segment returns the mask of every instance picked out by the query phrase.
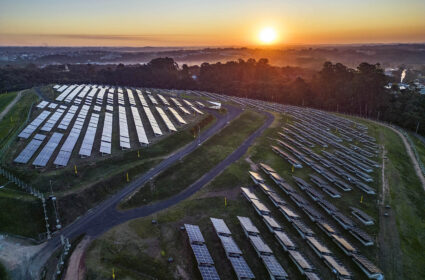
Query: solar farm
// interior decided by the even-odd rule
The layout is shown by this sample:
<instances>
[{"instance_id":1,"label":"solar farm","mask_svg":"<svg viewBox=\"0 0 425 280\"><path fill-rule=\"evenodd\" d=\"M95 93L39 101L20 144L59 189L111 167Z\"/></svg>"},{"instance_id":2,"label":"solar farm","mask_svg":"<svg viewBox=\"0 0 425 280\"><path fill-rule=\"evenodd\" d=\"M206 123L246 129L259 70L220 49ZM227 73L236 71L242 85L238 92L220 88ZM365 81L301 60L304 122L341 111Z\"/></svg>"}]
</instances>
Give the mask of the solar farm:
<instances>
[{"instance_id":1,"label":"solar farm","mask_svg":"<svg viewBox=\"0 0 425 280\"><path fill-rule=\"evenodd\" d=\"M313 109L227 96L201 91L156 89L94 85L55 85L53 101L37 100L27 124L18 132L11 165L38 175L49 174L41 182L45 182L58 172L74 183L85 178L70 173L78 166L108 159L130 152L141 157L159 155L161 160L153 160L150 166L140 161L139 174L129 179L126 166L118 171L110 184L116 186L116 192L132 187L118 200L105 207L105 221L86 223L96 230L98 242L87 250L87 271L102 280L110 274L110 263L123 263L116 270L117 275L137 280L133 273L165 279L383 279L388 267L382 267L380 226L392 217L386 218L391 207L382 200L384 146L365 123L357 119ZM95 195L102 183L91 185L77 197L79 189L69 184L69 194L50 195L57 220L62 219L63 223L46 222L48 235L51 239L64 228L73 227L72 218L85 214L99 215L95 206L106 201L109 194ZM220 129L208 139L200 140L191 135L185 143L157 154L142 153L190 128L209 114L215 115ZM50 206L50 201L43 197L50 193L46 187L44 193L32 191ZM247 126L256 118L261 119L249 129L241 126ZM108 173L117 168L111 160ZM122 156L120 164L124 165L128 159ZM68 188L60 186L55 189L61 191ZM43 209L47 217L50 210ZM77 230L84 231L85 224ZM85 223L88 219L76 219ZM187 149L188 154L179 154Z\"/></svg>"},{"instance_id":2,"label":"solar farm","mask_svg":"<svg viewBox=\"0 0 425 280\"><path fill-rule=\"evenodd\" d=\"M132 150L147 147L165 136L176 132L187 124L192 123L203 115L204 104L200 102L192 103L187 100L183 100L168 96L167 91L165 94L155 93L145 89L115 87L92 85L56 85L52 88L57 92L57 96L53 102L42 101L36 105L35 118L17 135L25 144L13 160L17 164L32 166L36 168L56 168L65 167L81 158L85 159L96 158L100 156L112 156L122 150Z\"/></svg>"}]
</instances>

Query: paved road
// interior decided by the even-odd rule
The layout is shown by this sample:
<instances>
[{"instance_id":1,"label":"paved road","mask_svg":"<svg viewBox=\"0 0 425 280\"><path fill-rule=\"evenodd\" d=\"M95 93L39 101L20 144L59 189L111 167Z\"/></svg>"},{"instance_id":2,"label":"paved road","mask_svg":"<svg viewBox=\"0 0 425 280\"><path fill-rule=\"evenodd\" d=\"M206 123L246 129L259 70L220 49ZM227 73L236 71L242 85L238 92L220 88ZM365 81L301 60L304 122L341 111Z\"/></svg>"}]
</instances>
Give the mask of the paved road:
<instances>
[{"instance_id":1,"label":"paved road","mask_svg":"<svg viewBox=\"0 0 425 280\"><path fill-rule=\"evenodd\" d=\"M173 205L184 199L202 186L198 184L196 187L190 186L188 190L171 199L148 206L124 212L120 212L116 210L116 206L125 198L152 178L182 158L195 150L198 146L198 141L195 140L160 163L152 169L129 184L113 196L101 203L96 207L90 210L83 216L78 219L73 223L64 228L60 233L65 236L70 238L75 237L81 234L87 234L91 236L96 236L106 231L112 227L134 218L145 216ZM46 244L37 255L35 255L28 270L28 279L32 278L37 279L34 276L38 274L40 269L44 264L54 250L60 247L60 236L56 235L50 240ZM239 116L242 110L232 106L226 106L227 114L223 115L215 111L210 112L217 117L217 121L208 129L202 133L199 139L201 143L217 133L230 121ZM257 131L242 144L235 152L245 150L256 136L261 132ZM224 161L229 163L233 162L232 158L228 158ZM206 183L209 177L204 176L203 182ZM221 163L223 170L228 164ZM268 122L271 123L269 115ZM263 130L267 126L262 126ZM216 167L215 172L219 171ZM215 175L211 172L210 176Z\"/></svg>"},{"instance_id":2,"label":"paved road","mask_svg":"<svg viewBox=\"0 0 425 280\"><path fill-rule=\"evenodd\" d=\"M15 97L6 107L0 114L0 122L3 118L10 110L20 99L22 96L22 92L24 91L19 91L17 95Z\"/></svg>"}]
</instances>

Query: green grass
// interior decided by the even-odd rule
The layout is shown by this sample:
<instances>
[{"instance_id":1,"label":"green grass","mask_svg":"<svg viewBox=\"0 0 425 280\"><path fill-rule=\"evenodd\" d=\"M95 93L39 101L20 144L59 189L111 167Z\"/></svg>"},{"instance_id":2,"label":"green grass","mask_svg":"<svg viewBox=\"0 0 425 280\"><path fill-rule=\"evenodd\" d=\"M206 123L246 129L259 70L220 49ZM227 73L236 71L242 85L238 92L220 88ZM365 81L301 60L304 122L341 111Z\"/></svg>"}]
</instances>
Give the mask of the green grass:
<instances>
[{"instance_id":1,"label":"green grass","mask_svg":"<svg viewBox=\"0 0 425 280\"><path fill-rule=\"evenodd\" d=\"M418 153L420 159L423 165L424 164L425 166L425 143L420 140L414 133L409 133L411 139L415 146Z\"/></svg>"},{"instance_id":2,"label":"green grass","mask_svg":"<svg viewBox=\"0 0 425 280\"><path fill-rule=\"evenodd\" d=\"M122 206L128 208L146 204L175 195L193 183L217 164L229 155L253 132L264 122L265 118L263 115L252 111L245 111L238 119L234 120L231 124L207 141L195 151L178 163L169 168L152 181L148 183L127 201Z\"/></svg>"},{"instance_id":3,"label":"green grass","mask_svg":"<svg viewBox=\"0 0 425 280\"><path fill-rule=\"evenodd\" d=\"M419 180L414 171L412 162L407 154L403 143L401 139L396 133L389 129L369 122L364 122L369 128L370 134L376 137L380 143L384 144L387 151L388 162L386 167L386 171L390 192L389 201L395 215L401 249L402 259L402 275L397 275L396 272L390 271L387 276L388 279L425 279L425 256L423 253L425 250L425 214L424 191ZM401 260L394 260L399 263Z\"/></svg>"},{"instance_id":4,"label":"green grass","mask_svg":"<svg viewBox=\"0 0 425 280\"><path fill-rule=\"evenodd\" d=\"M13 99L17 96L17 92L7 92L9 93L4 93L0 94L0 112L2 112Z\"/></svg>"},{"instance_id":5,"label":"green grass","mask_svg":"<svg viewBox=\"0 0 425 280\"><path fill-rule=\"evenodd\" d=\"M11 279L8 276L6 268L5 268L1 262L0 263L0 279L5 280Z\"/></svg>"},{"instance_id":6,"label":"green grass","mask_svg":"<svg viewBox=\"0 0 425 280\"><path fill-rule=\"evenodd\" d=\"M3 119L0 123L0 147L2 147L17 131L23 123L27 118L29 110L32 104L38 100L38 98L32 90L28 90L16 105L5 115Z\"/></svg>"}]
</instances>

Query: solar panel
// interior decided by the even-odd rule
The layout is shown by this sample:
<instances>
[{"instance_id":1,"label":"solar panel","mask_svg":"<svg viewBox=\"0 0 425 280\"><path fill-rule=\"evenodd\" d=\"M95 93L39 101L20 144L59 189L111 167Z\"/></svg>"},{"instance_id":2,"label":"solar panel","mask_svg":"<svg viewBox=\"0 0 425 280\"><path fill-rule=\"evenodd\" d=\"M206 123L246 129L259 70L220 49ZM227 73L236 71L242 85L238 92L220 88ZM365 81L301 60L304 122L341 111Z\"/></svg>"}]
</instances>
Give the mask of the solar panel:
<instances>
[{"instance_id":1,"label":"solar panel","mask_svg":"<svg viewBox=\"0 0 425 280\"><path fill-rule=\"evenodd\" d=\"M178 100L172 97L170 98L177 107L181 107L182 105Z\"/></svg>"},{"instance_id":2,"label":"solar panel","mask_svg":"<svg viewBox=\"0 0 425 280\"><path fill-rule=\"evenodd\" d=\"M182 106L180 106L179 109L186 114L191 114L187 109Z\"/></svg>"},{"instance_id":3,"label":"solar panel","mask_svg":"<svg viewBox=\"0 0 425 280\"><path fill-rule=\"evenodd\" d=\"M250 268L243 257L241 256L237 257L229 257L229 259L235 272L238 277L238 279L254 279L255 277Z\"/></svg>"},{"instance_id":4,"label":"solar panel","mask_svg":"<svg viewBox=\"0 0 425 280\"><path fill-rule=\"evenodd\" d=\"M43 109L50 103L46 101L42 101L35 107L42 109Z\"/></svg>"},{"instance_id":5,"label":"solar panel","mask_svg":"<svg viewBox=\"0 0 425 280\"><path fill-rule=\"evenodd\" d=\"M124 106L125 104L124 96L122 92L118 92L117 96L118 98L118 104Z\"/></svg>"},{"instance_id":6,"label":"solar panel","mask_svg":"<svg viewBox=\"0 0 425 280\"><path fill-rule=\"evenodd\" d=\"M195 107L193 106L191 106L191 109L197 113L203 115L204 113Z\"/></svg>"},{"instance_id":7,"label":"solar panel","mask_svg":"<svg viewBox=\"0 0 425 280\"><path fill-rule=\"evenodd\" d=\"M196 101L197 104L202 107L204 107L206 106L202 103L198 101Z\"/></svg>"},{"instance_id":8,"label":"solar panel","mask_svg":"<svg viewBox=\"0 0 425 280\"><path fill-rule=\"evenodd\" d=\"M64 90L68 88L68 86L67 85L63 85L58 88L55 88L57 91L62 93Z\"/></svg>"},{"instance_id":9,"label":"solar panel","mask_svg":"<svg viewBox=\"0 0 425 280\"><path fill-rule=\"evenodd\" d=\"M215 229L218 234L231 235L231 233L229 229L223 219L212 218L212 216L210 219Z\"/></svg>"},{"instance_id":10,"label":"solar panel","mask_svg":"<svg viewBox=\"0 0 425 280\"><path fill-rule=\"evenodd\" d=\"M107 104L112 105L114 104L114 94L110 93L108 93L107 98Z\"/></svg>"},{"instance_id":11,"label":"solar panel","mask_svg":"<svg viewBox=\"0 0 425 280\"><path fill-rule=\"evenodd\" d=\"M131 107L131 109L135 125L137 134L138 135L139 143L143 145L148 145L149 143L144 127L141 120L140 115L138 111L137 107Z\"/></svg>"},{"instance_id":12,"label":"solar panel","mask_svg":"<svg viewBox=\"0 0 425 280\"><path fill-rule=\"evenodd\" d=\"M64 101L68 103L70 103L74 98L80 91L80 90L85 86L81 85L79 86L78 86L70 93L66 97Z\"/></svg>"},{"instance_id":13,"label":"solar panel","mask_svg":"<svg viewBox=\"0 0 425 280\"><path fill-rule=\"evenodd\" d=\"M185 122L184 120L178 113L174 108L170 107L168 107L169 110L177 120L180 124L186 124L186 120Z\"/></svg>"},{"instance_id":14,"label":"solar panel","mask_svg":"<svg viewBox=\"0 0 425 280\"><path fill-rule=\"evenodd\" d=\"M214 262L205 244L191 244L191 246L198 264L208 264L212 265L215 263Z\"/></svg>"},{"instance_id":15,"label":"solar panel","mask_svg":"<svg viewBox=\"0 0 425 280\"><path fill-rule=\"evenodd\" d=\"M184 225L190 241L190 243L205 243L205 241L201 232L199 228L199 226L195 225L186 224Z\"/></svg>"},{"instance_id":16,"label":"solar panel","mask_svg":"<svg viewBox=\"0 0 425 280\"><path fill-rule=\"evenodd\" d=\"M95 87L92 87L92 88L88 94L85 100L85 104L87 105L91 105L94 97L97 94L95 93L99 90ZM100 111L100 107L98 106L97 106L95 106L95 111L96 109L96 107L99 109L97 111Z\"/></svg>"},{"instance_id":17,"label":"solar panel","mask_svg":"<svg viewBox=\"0 0 425 280\"><path fill-rule=\"evenodd\" d=\"M228 236L219 235L219 237L223 246L225 250L228 255L241 255L242 253L242 252L235 242L232 237Z\"/></svg>"},{"instance_id":18,"label":"solar panel","mask_svg":"<svg viewBox=\"0 0 425 280\"><path fill-rule=\"evenodd\" d=\"M249 238L253 246L255 247L256 251L260 253L261 254L271 254L273 253L269 246L264 242L260 236L256 236L250 235Z\"/></svg>"},{"instance_id":19,"label":"solar panel","mask_svg":"<svg viewBox=\"0 0 425 280\"><path fill-rule=\"evenodd\" d=\"M157 107L156 108L157 110L167 127L170 131L177 131L177 130L165 113L162 109L163 108Z\"/></svg>"},{"instance_id":20,"label":"solar panel","mask_svg":"<svg viewBox=\"0 0 425 280\"><path fill-rule=\"evenodd\" d=\"M136 106L136 104L133 93L131 89L127 89L128 99L129 97L129 102L131 106Z\"/></svg>"},{"instance_id":21,"label":"solar panel","mask_svg":"<svg viewBox=\"0 0 425 280\"><path fill-rule=\"evenodd\" d=\"M86 132L86 133L83 140L79 153L80 156L84 156L89 157L91 154L96 133L99 119L99 114L93 113L92 114Z\"/></svg>"},{"instance_id":22,"label":"solar panel","mask_svg":"<svg viewBox=\"0 0 425 280\"><path fill-rule=\"evenodd\" d=\"M21 152L15 159L13 162L26 164L38 149L42 143L46 135L36 134L33 138Z\"/></svg>"},{"instance_id":23,"label":"solar panel","mask_svg":"<svg viewBox=\"0 0 425 280\"><path fill-rule=\"evenodd\" d=\"M68 95L71 91L77 87L77 85L72 85L68 87L63 92L59 90L57 91L62 92L56 99L58 101L63 101Z\"/></svg>"},{"instance_id":24,"label":"solar panel","mask_svg":"<svg viewBox=\"0 0 425 280\"><path fill-rule=\"evenodd\" d=\"M41 129L41 130L46 132L50 132L52 129L56 124L65 111L62 109L60 108L56 110L55 113L52 114Z\"/></svg>"},{"instance_id":25,"label":"solar panel","mask_svg":"<svg viewBox=\"0 0 425 280\"><path fill-rule=\"evenodd\" d=\"M160 99L162 103L166 106L170 106L170 103L164 98L166 97L161 96L163 95L158 94L157 95Z\"/></svg>"},{"instance_id":26,"label":"solar panel","mask_svg":"<svg viewBox=\"0 0 425 280\"><path fill-rule=\"evenodd\" d=\"M288 277L288 274L286 272L274 256L275 255L264 255L260 257L262 258L262 260L270 274L274 276L275 277L280 277L284 278Z\"/></svg>"},{"instance_id":27,"label":"solar panel","mask_svg":"<svg viewBox=\"0 0 425 280\"><path fill-rule=\"evenodd\" d=\"M46 110L43 110L33 121L24 128L18 136L20 138L28 139L32 134L44 121L50 114L50 112Z\"/></svg>"},{"instance_id":28,"label":"solar panel","mask_svg":"<svg viewBox=\"0 0 425 280\"><path fill-rule=\"evenodd\" d=\"M148 96L151 101L154 105L158 105L158 102L157 101L152 95L148 94Z\"/></svg>"},{"instance_id":29,"label":"solar panel","mask_svg":"<svg viewBox=\"0 0 425 280\"><path fill-rule=\"evenodd\" d=\"M126 111L125 107L121 106L118 106L119 112L119 126L120 142L120 146L122 149L126 148L127 149L131 148L128 127L126 112Z\"/></svg>"},{"instance_id":30,"label":"solar panel","mask_svg":"<svg viewBox=\"0 0 425 280\"><path fill-rule=\"evenodd\" d=\"M87 115L89 110L90 106L86 105L83 105L78 115L73 127L70 132L68 136L62 146L54 162L55 165L60 166L66 166L71 156L72 152L79 137Z\"/></svg>"},{"instance_id":31,"label":"solar panel","mask_svg":"<svg viewBox=\"0 0 425 280\"><path fill-rule=\"evenodd\" d=\"M199 269L203 280L218 280L220 279L215 267L213 266L199 266Z\"/></svg>"},{"instance_id":32,"label":"solar panel","mask_svg":"<svg viewBox=\"0 0 425 280\"><path fill-rule=\"evenodd\" d=\"M96 104L99 105L103 105L103 102L105 93L105 89L100 89L98 94L97 95Z\"/></svg>"},{"instance_id":33,"label":"solar panel","mask_svg":"<svg viewBox=\"0 0 425 280\"><path fill-rule=\"evenodd\" d=\"M243 228L247 233L255 234L259 234L259 230L254 226L251 220L247 217L245 217L237 216L237 217Z\"/></svg>"},{"instance_id":34,"label":"solar panel","mask_svg":"<svg viewBox=\"0 0 425 280\"><path fill-rule=\"evenodd\" d=\"M77 97L81 100L86 96L90 89L90 86L85 86L82 90L78 95Z\"/></svg>"},{"instance_id":35,"label":"solar panel","mask_svg":"<svg viewBox=\"0 0 425 280\"><path fill-rule=\"evenodd\" d=\"M38 166L44 167L47 163L58 145L64 134L55 132L53 134L47 143L43 148L36 158L33 162L33 165Z\"/></svg>"},{"instance_id":36,"label":"solar panel","mask_svg":"<svg viewBox=\"0 0 425 280\"><path fill-rule=\"evenodd\" d=\"M193 104L187 100L183 99L183 100L188 106L193 107Z\"/></svg>"},{"instance_id":37,"label":"solar panel","mask_svg":"<svg viewBox=\"0 0 425 280\"><path fill-rule=\"evenodd\" d=\"M149 107L149 106L144 97L141 91L140 90L136 90L137 93L140 101L143 107Z\"/></svg>"}]
</instances>

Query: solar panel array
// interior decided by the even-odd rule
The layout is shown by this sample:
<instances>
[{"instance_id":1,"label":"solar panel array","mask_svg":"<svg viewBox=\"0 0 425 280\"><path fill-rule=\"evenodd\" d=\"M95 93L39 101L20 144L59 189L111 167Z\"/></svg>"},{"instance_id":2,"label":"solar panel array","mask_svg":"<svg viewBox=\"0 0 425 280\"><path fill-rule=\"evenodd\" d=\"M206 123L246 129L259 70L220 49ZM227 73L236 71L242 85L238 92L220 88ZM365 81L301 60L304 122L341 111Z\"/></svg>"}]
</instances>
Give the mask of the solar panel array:
<instances>
[{"instance_id":1,"label":"solar panel array","mask_svg":"<svg viewBox=\"0 0 425 280\"><path fill-rule=\"evenodd\" d=\"M153 95L148 94L148 96L151 101L154 105L158 105L158 103L156 99L155 99Z\"/></svg>"},{"instance_id":2,"label":"solar panel array","mask_svg":"<svg viewBox=\"0 0 425 280\"><path fill-rule=\"evenodd\" d=\"M72 105L67 112L62 120L58 126L59 129L66 130L68 127L70 123L74 117L79 107L75 105Z\"/></svg>"},{"instance_id":3,"label":"solar panel array","mask_svg":"<svg viewBox=\"0 0 425 280\"><path fill-rule=\"evenodd\" d=\"M143 107L149 107L148 102L147 104L146 100L143 95L141 91L140 90L136 90L137 93L140 101Z\"/></svg>"},{"instance_id":4,"label":"solar panel array","mask_svg":"<svg viewBox=\"0 0 425 280\"><path fill-rule=\"evenodd\" d=\"M96 104L100 106L104 105L103 104L104 97L105 93L105 89L101 88L98 93L97 95Z\"/></svg>"},{"instance_id":5,"label":"solar panel array","mask_svg":"<svg viewBox=\"0 0 425 280\"><path fill-rule=\"evenodd\" d=\"M100 152L103 154L111 154L112 131L113 117L112 113L106 112L105 114L104 125L101 139Z\"/></svg>"},{"instance_id":6,"label":"solar panel array","mask_svg":"<svg viewBox=\"0 0 425 280\"><path fill-rule=\"evenodd\" d=\"M170 131L177 131L177 130L168 117L162 109L163 108L157 107L156 108L157 110L164 122L167 127Z\"/></svg>"},{"instance_id":7,"label":"solar panel array","mask_svg":"<svg viewBox=\"0 0 425 280\"><path fill-rule=\"evenodd\" d=\"M36 158L33 162L33 165L36 166L41 167L45 167L50 159L50 158L62 139L63 135L62 133L54 132L53 134L47 143L43 148Z\"/></svg>"},{"instance_id":8,"label":"solar panel array","mask_svg":"<svg viewBox=\"0 0 425 280\"><path fill-rule=\"evenodd\" d=\"M129 149L131 148L128 127L126 112L126 108L122 106L118 106L119 112L119 121L120 147L123 149Z\"/></svg>"},{"instance_id":9,"label":"solar panel array","mask_svg":"<svg viewBox=\"0 0 425 280\"><path fill-rule=\"evenodd\" d=\"M71 156L72 152L79 137L87 115L90 107L86 105L83 105L71 130L68 136L62 146L54 162L55 166L66 166Z\"/></svg>"},{"instance_id":10,"label":"solar panel array","mask_svg":"<svg viewBox=\"0 0 425 280\"><path fill-rule=\"evenodd\" d=\"M65 111L64 109L59 108L53 113L40 130L44 131L45 132L50 132L56 124Z\"/></svg>"},{"instance_id":11,"label":"solar panel array","mask_svg":"<svg viewBox=\"0 0 425 280\"><path fill-rule=\"evenodd\" d=\"M180 124L186 124L186 122L178 113L174 108L170 107L168 107L169 110L177 120Z\"/></svg>"},{"instance_id":12,"label":"solar panel array","mask_svg":"<svg viewBox=\"0 0 425 280\"><path fill-rule=\"evenodd\" d=\"M36 107L40 109L44 109L49 103L50 102L45 101L41 101Z\"/></svg>"},{"instance_id":13,"label":"solar panel array","mask_svg":"<svg viewBox=\"0 0 425 280\"><path fill-rule=\"evenodd\" d=\"M177 107L181 107L183 105L175 98L172 97L170 98Z\"/></svg>"},{"instance_id":14,"label":"solar panel array","mask_svg":"<svg viewBox=\"0 0 425 280\"><path fill-rule=\"evenodd\" d=\"M32 134L44 121L50 114L50 112L46 110L44 110L29 124L24 128L18 136L20 138L28 139Z\"/></svg>"},{"instance_id":15,"label":"solar panel array","mask_svg":"<svg viewBox=\"0 0 425 280\"><path fill-rule=\"evenodd\" d=\"M92 113L87 130L80 149L79 154L79 155L83 157L84 156L89 157L91 154L96 133L99 119L99 114L93 113Z\"/></svg>"},{"instance_id":16,"label":"solar panel array","mask_svg":"<svg viewBox=\"0 0 425 280\"><path fill-rule=\"evenodd\" d=\"M129 100L130 105L132 106L136 106L135 98L134 97L133 93L131 89L127 89L127 93Z\"/></svg>"},{"instance_id":17,"label":"solar panel array","mask_svg":"<svg viewBox=\"0 0 425 280\"><path fill-rule=\"evenodd\" d=\"M138 109L135 107L131 107L131 109L135 125L138 138L140 144L144 145L148 145L149 143L144 127L142 123Z\"/></svg>"},{"instance_id":18,"label":"solar panel array","mask_svg":"<svg viewBox=\"0 0 425 280\"><path fill-rule=\"evenodd\" d=\"M149 107L147 107L143 106L144 111L148 119L153 131L155 135L161 135L163 134L158 124Z\"/></svg>"},{"instance_id":19,"label":"solar panel array","mask_svg":"<svg viewBox=\"0 0 425 280\"><path fill-rule=\"evenodd\" d=\"M203 236L199 228L199 226L195 225L185 224L184 226L189 239L189 242L196 259L201 275L204 280L209 279L220 279L216 270L214 266L214 262L210 254L206 245L205 246L205 241Z\"/></svg>"},{"instance_id":20,"label":"solar panel array","mask_svg":"<svg viewBox=\"0 0 425 280\"><path fill-rule=\"evenodd\" d=\"M93 87L90 91L85 99L85 104L87 105L91 105L94 98L98 90L98 89Z\"/></svg>"},{"instance_id":21,"label":"solar panel array","mask_svg":"<svg viewBox=\"0 0 425 280\"><path fill-rule=\"evenodd\" d=\"M279 264L274 256L272 251L268 245L264 242L260 236L257 228L253 224L250 218L246 217L241 217L237 216L245 233L246 234L258 255L261 259L266 267L272 279L287 279L288 275L281 265Z\"/></svg>"},{"instance_id":22,"label":"solar panel array","mask_svg":"<svg viewBox=\"0 0 425 280\"><path fill-rule=\"evenodd\" d=\"M165 98L165 97L160 94L157 94L157 95L160 99L162 103L166 106L170 106L170 104Z\"/></svg>"},{"instance_id":23,"label":"solar panel array","mask_svg":"<svg viewBox=\"0 0 425 280\"><path fill-rule=\"evenodd\" d=\"M94 85L56 85L52 88L61 93L55 98L59 103L40 102L36 107L41 109L48 108L48 110L44 110L28 125L19 134L20 138L29 139L34 132L38 131L55 133L62 130L65 134L60 133L51 138L50 147L61 134L61 139L66 137L53 163L57 166L66 166L79 139L88 113L91 113L90 121L82 139L78 154L83 157L88 157L92 155L92 151L96 138L97 126L104 111L105 115L102 134L100 141L100 153L105 154L111 154L112 148L112 129L114 106L114 95L117 94L118 104L120 143L121 148L131 148L130 129L128 125L126 105L130 107L134 122L137 136L140 145L146 145L150 143L143 120L144 114L138 110L134 94L136 93L155 136L164 135L151 107L151 103L159 106L154 106L168 130L172 132L177 131L174 123L183 124L188 123L175 108L169 107L170 103L161 93L157 95L160 101L149 91L145 91L150 101L148 105L143 92L139 89L120 88ZM18 163L27 163L40 147L44 146L43 139L34 139L28 142L14 161ZM48 163L51 156L48 152L52 149L47 147L43 155L47 160L39 158L34 165L41 166ZM176 121L170 119L170 115L166 113L167 108ZM129 104L126 104L124 93L127 93ZM64 105L65 102L72 103L70 107ZM176 104L182 106L180 102L175 99ZM161 108L159 102L167 107ZM106 94L107 102L103 103ZM97 102L92 106L93 100ZM189 105L194 103L184 102ZM72 123L72 129L68 129ZM79 111L77 119L75 117Z\"/></svg>"},{"instance_id":24,"label":"solar panel array","mask_svg":"<svg viewBox=\"0 0 425 280\"><path fill-rule=\"evenodd\" d=\"M71 91L77 87L77 85L72 85L68 87L67 86L66 90L65 90L56 98L57 99L55 100L60 102L64 100L68 95Z\"/></svg>"},{"instance_id":25,"label":"solar panel array","mask_svg":"<svg viewBox=\"0 0 425 280\"><path fill-rule=\"evenodd\" d=\"M242 252L234 240L229 229L223 219L211 218L210 219L217 234L226 253L227 258L228 258L235 272L239 279L254 279L255 277L252 272L242 255Z\"/></svg>"},{"instance_id":26,"label":"solar panel array","mask_svg":"<svg viewBox=\"0 0 425 280\"><path fill-rule=\"evenodd\" d=\"M79 86L77 86L70 94L66 96L64 101L68 103L72 102L72 101L75 97L82 89L85 86L81 85Z\"/></svg>"},{"instance_id":27,"label":"solar panel array","mask_svg":"<svg viewBox=\"0 0 425 280\"><path fill-rule=\"evenodd\" d=\"M44 140L46 136L41 134L36 134L34 137L21 152L15 159L13 162L26 164L31 158L38 149Z\"/></svg>"}]
</instances>

